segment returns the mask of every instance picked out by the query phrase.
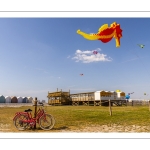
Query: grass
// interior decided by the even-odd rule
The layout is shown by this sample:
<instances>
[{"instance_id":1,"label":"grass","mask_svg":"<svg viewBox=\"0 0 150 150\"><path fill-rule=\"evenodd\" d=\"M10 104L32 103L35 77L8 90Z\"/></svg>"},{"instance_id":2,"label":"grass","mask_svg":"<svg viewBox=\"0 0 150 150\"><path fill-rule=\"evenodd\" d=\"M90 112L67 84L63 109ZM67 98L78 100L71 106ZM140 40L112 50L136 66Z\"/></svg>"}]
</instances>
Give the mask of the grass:
<instances>
[{"instance_id":1,"label":"grass","mask_svg":"<svg viewBox=\"0 0 150 150\"><path fill-rule=\"evenodd\" d=\"M113 106L112 109L112 116L110 116L108 107L100 106L49 106L45 107L46 111L48 111L46 112L53 115L56 121L54 128L47 132L59 132L63 129L67 129L71 130L83 128L83 127L88 126L106 125L110 126L113 124L121 125L125 126L132 125L146 126L150 126L150 112L148 108L148 106L125 106L117 107ZM5 132L18 132L13 123L12 120L16 112L23 111L29 108L33 110L32 115L34 111L34 106L24 106L22 107L4 107L0 108L0 131L2 130ZM46 132L39 128L38 123L37 125L37 129L36 130L32 130L22 131L25 132Z\"/></svg>"}]
</instances>

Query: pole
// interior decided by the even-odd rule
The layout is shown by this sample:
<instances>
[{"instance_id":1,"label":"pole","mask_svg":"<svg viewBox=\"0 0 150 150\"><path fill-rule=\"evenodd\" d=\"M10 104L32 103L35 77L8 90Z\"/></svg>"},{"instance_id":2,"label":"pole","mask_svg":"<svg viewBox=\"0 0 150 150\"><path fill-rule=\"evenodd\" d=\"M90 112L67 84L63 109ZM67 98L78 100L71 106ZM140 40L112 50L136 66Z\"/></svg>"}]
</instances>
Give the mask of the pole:
<instances>
[{"instance_id":1,"label":"pole","mask_svg":"<svg viewBox=\"0 0 150 150\"><path fill-rule=\"evenodd\" d=\"M111 102L109 98L109 108L110 116L112 116L112 113Z\"/></svg>"},{"instance_id":2,"label":"pole","mask_svg":"<svg viewBox=\"0 0 150 150\"><path fill-rule=\"evenodd\" d=\"M134 104L133 99L132 101L132 107Z\"/></svg>"},{"instance_id":3,"label":"pole","mask_svg":"<svg viewBox=\"0 0 150 150\"><path fill-rule=\"evenodd\" d=\"M37 110L37 97L35 97L34 104L35 107L34 118L36 118ZM34 129L36 129L36 124L35 122Z\"/></svg>"}]
</instances>

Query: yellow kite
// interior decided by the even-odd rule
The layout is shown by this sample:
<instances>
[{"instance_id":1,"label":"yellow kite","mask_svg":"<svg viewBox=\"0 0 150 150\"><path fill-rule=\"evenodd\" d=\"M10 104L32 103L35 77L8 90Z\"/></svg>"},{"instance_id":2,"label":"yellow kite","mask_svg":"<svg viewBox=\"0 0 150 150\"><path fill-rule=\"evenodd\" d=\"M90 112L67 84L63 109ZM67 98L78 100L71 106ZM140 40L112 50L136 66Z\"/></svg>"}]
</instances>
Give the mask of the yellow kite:
<instances>
[{"instance_id":1,"label":"yellow kite","mask_svg":"<svg viewBox=\"0 0 150 150\"><path fill-rule=\"evenodd\" d=\"M115 38L116 42L116 47L120 47L120 38L122 38L122 29L120 28L120 24L118 24L115 22L111 24L109 28L108 25L109 24L105 24L100 27L98 31L98 33L92 34L88 34L79 30L77 30L77 33L84 37L85 39L90 40L100 40L104 43L106 43L112 40L112 38Z\"/></svg>"}]
</instances>

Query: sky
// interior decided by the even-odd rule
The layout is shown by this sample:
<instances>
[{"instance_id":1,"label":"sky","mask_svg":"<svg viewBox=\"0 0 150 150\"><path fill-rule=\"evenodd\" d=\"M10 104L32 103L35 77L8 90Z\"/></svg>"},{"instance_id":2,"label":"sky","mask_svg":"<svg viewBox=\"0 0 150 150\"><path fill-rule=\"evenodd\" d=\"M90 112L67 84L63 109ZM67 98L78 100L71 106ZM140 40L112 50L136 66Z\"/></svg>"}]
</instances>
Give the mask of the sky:
<instances>
[{"instance_id":1,"label":"sky","mask_svg":"<svg viewBox=\"0 0 150 150\"><path fill-rule=\"evenodd\" d=\"M149 50L150 44L150 18L0 18L0 86L0 95L9 96L36 97L40 100L47 100L48 91L50 92L54 92L58 89L64 91L70 91L71 94L75 93L97 91L105 90L108 91L114 91L118 89L126 93L135 92L130 97L134 99L149 99L150 97L150 49ZM99 28L104 24L110 24L117 21L123 31L122 32L121 44L119 48L116 47L115 39L113 38L109 43L104 43L98 40L93 41L85 39L81 35L77 34L77 30L79 29L84 32L89 33L97 33ZM140 48L137 44L144 44L145 48ZM93 52L95 50L99 53L94 56Z\"/></svg>"}]
</instances>

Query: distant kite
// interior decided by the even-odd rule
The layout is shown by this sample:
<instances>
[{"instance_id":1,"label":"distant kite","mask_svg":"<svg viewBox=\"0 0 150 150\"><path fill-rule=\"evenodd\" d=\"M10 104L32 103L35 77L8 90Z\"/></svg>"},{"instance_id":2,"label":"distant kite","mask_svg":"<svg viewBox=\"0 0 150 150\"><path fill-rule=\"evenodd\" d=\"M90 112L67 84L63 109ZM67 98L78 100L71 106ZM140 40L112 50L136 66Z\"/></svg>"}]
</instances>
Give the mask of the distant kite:
<instances>
[{"instance_id":1,"label":"distant kite","mask_svg":"<svg viewBox=\"0 0 150 150\"><path fill-rule=\"evenodd\" d=\"M130 97L129 95L126 95L126 98L127 100L131 98Z\"/></svg>"},{"instance_id":2,"label":"distant kite","mask_svg":"<svg viewBox=\"0 0 150 150\"><path fill-rule=\"evenodd\" d=\"M83 76L83 74L80 74L80 76Z\"/></svg>"},{"instance_id":3,"label":"distant kite","mask_svg":"<svg viewBox=\"0 0 150 150\"><path fill-rule=\"evenodd\" d=\"M132 93L128 93L128 95L135 93L133 91Z\"/></svg>"},{"instance_id":4,"label":"distant kite","mask_svg":"<svg viewBox=\"0 0 150 150\"><path fill-rule=\"evenodd\" d=\"M98 54L98 52L97 51L93 51L93 54Z\"/></svg>"},{"instance_id":5,"label":"distant kite","mask_svg":"<svg viewBox=\"0 0 150 150\"><path fill-rule=\"evenodd\" d=\"M126 99L129 100L130 98L130 94L133 94L134 92L130 93L129 92L126 96Z\"/></svg>"},{"instance_id":6,"label":"distant kite","mask_svg":"<svg viewBox=\"0 0 150 150\"><path fill-rule=\"evenodd\" d=\"M143 94L146 95L146 93Z\"/></svg>"},{"instance_id":7,"label":"distant kite","mask_svg":"<svg viewBox=\"0 0 150 150\"><path fill-rule=\"evenodd\" d=\"M93 34L94 33L88 34L79 30L77 30L77 34L79 34L85 38L85 39L90 40L99 40L104 43L106 43L112 40L112 38L115 38L116 42L116 47L120 47L120 38L122 38L122 29L120 28L120 24L118 24L115 22L111 24L110 23L110 27L108 27L108 24L105 24L100 27L97 33Z\"/></svg>"},{"instance_id":8,"label":"distant kite","mask_svg":"<svg viewBox=\"0 0 150 150\"><path fill-rule=\"evenodd\" d=\"M145 45L141 44L137 44L139 47L144 48Z\"/></svg>"}]
</instances>

